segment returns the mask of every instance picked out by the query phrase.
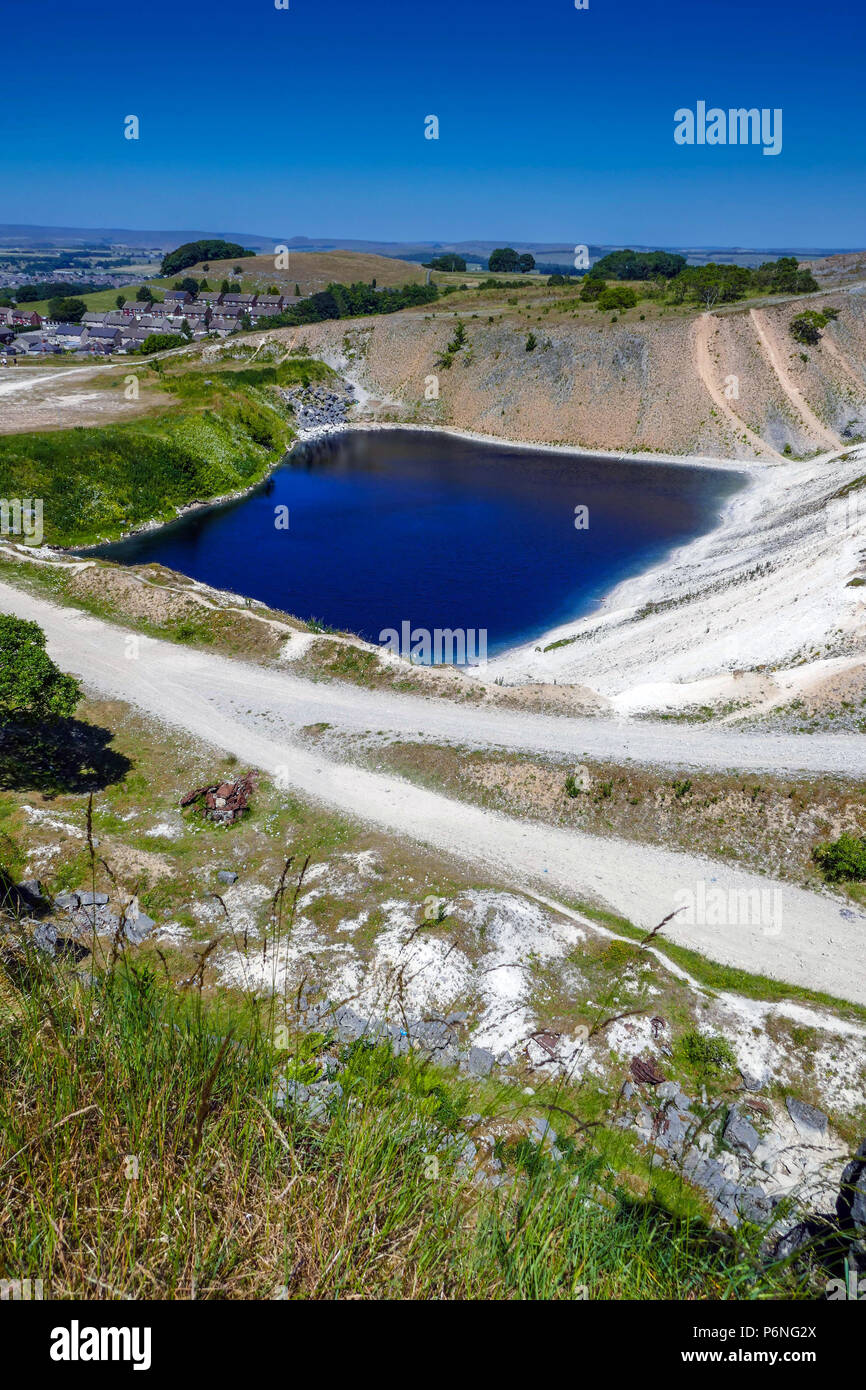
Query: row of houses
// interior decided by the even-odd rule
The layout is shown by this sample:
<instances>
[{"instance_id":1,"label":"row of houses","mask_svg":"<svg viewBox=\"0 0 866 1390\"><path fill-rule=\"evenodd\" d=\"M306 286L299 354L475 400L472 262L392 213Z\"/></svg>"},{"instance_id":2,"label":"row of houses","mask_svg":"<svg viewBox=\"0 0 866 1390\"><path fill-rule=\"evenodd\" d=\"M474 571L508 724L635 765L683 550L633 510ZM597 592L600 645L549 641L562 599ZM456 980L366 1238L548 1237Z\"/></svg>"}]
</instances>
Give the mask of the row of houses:
<instances>
[{"instance_id":1,"label":"row of houses","mask_svg":"<svg viewBox=\"0 0 866 1390\"><path fill-rule=\"evenodd\" d=\"M166 290L161 301L127 300L114 309L86 311L80 324L55 322L30 311L25 307L0 310L0 342L11 344L6 351L31 354L65 351L81 351L106 354L135 351L153 334L183 333L194 339L214 335L222 337L247 327L264 325L300 298L294 295L245 293L232 291L202 291L195 297L185 290ZM16 334L27 335L18 342Z\"/></svg>"},{"instance_id":2,"label":"row of houses","mask_svg":"<svg viewBox=\"0 0 866 1390\"><path fill-rule=\"evenodd\" d=\"M298 302L299 297L294 295L209 291L201 292L194 298L185 290L164 291L162 302L128 300L115 310L87 311L82 318L81 350L95 351L107 344L110 351L133 351L152 334L176 333L183 332L194 339L214 335L222 337L249 326L258 327L278 315L290 304Z\"/></svg>"}]
</instances>

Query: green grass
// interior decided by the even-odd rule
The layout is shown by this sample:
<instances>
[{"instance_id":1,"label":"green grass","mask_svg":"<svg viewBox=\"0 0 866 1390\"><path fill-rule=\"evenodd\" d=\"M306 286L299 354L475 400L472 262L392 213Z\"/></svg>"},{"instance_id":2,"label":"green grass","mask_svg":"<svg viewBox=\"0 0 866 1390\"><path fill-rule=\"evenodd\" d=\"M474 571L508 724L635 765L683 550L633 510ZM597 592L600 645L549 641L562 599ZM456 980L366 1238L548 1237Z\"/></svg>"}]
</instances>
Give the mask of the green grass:
<instances>
[{"instance_id":1,"label":"green grass","mask_svg":"<svg viewBox=\"0 0 866 1390\"><path fill-rule=\"evenodd\" d=\"M325 364L292 358L282 364L235 371L217 365L201 371L182 361L161 372L148 369L147 383L180 400L180 406L170 412L139 417L126 423L0 437L0 465L8 495L43 498L45 539L48 544L79 546L115 536L150 519L171 520L184 503L238 491L259 481L295 439L290 415L273 388L331 375ZM116 376L104 389L122 391L125 379Z\"/></svg>"},{"instance_id":2,"label":"green grass","mask_svg":"<svg viewBox=\"0 0 866 1390\"><path fill-rule=\"evenodd\" d=\"M496 1191L470 1184L457 1168L470 1108L503 1109L501 1094L473 1094L468 1082L364 1040L345 1047L322 1035L279 1034L272 1002L235 1003L172 986L151 965L112 959L84 981L29 956L23 987L0 976L0 1177L0 1277L43 1279L50 1298L502 1298L507 1299L796 1297L803 1292L786 1269L761 1265L749 1235L723 1239L700 1220L668 1210L648 1181L645 1196L618 1185L610 1166L613 1148L578 1135L563 1138L564 1159L558 1164L517 1137L498 1145L512 1184ZM273 1109L273 1079L278 1072L309 1080L322 1047L340 1055L343 1096L332 1103L329 1125L314 1122L299 1108Z\"/></svg>"},{"instance_id":3,"label":"green grass","mask_svg":"<svg viewBox=\"0 0 866 1390\"><path fill-rule=\"evenodd\" d=\"M791 999L833 1010L844 1017L866 1022L866 1007L817 991L714 961L698 952L671 942L663 932L652 941L653 949L687 971L698 983L715 991L736 993L749 998L772 1002L784 999ZM577 900L567 900L566 905L613 931L637 941L643 940L648 933L617 914Z\"/></svg>"},{"instance_id":4,"label":"green grass","mask_svg":"<svg viewBox=\"0 0 866 1390\"><path fill-rule=\"evenodd\" d=\"M135 300L137 291L141 284L146 284L152 289L157 299L161 299L163 290L151 280L145 280L144 275L139 283L120 288L112 287L104 290L81 293L74 292L63 297L79 299L85 303L88 311L109 310L117 309L117 295L122 295L125 300ZM49 299L29 303L20 306L28 312L35 312L43 316L47 316Z\"/></svg>"}]
</instances>

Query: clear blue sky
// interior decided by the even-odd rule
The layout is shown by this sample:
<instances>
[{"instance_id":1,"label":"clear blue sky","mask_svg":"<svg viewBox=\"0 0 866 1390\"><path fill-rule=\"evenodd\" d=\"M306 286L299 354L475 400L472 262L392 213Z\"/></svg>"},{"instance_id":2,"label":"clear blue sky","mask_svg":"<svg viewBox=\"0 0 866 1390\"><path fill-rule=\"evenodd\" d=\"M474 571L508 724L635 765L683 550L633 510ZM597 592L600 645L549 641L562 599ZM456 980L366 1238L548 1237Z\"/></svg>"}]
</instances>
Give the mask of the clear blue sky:
<instances>
[{"instance_id":1,"label":"clear blue sky","mask_svg":"<svg viewBox=\"0 0 866 1390\"><path fill-rule=\"evenodd\" d=\"M291 0L289 11L277 11L272 0L43 1L5 0L0 13L7 85L0 115L0 220L8 222L247 231L262 234L417 239L503 238L628 244L854 246L866 244L866 123L863 108L866 8L849 0L711 0L707 3L589 0L589 10L575 11L572 0L364 0ZM679 147L673 141L673 112L700 100L719 106L783 108L783 152L773 159L756 147ZM439 142L423 139L423 119L432 113L441 119ZM122 138L127 114L141 118L140 141Z\"/></svg>"}]
</instances>

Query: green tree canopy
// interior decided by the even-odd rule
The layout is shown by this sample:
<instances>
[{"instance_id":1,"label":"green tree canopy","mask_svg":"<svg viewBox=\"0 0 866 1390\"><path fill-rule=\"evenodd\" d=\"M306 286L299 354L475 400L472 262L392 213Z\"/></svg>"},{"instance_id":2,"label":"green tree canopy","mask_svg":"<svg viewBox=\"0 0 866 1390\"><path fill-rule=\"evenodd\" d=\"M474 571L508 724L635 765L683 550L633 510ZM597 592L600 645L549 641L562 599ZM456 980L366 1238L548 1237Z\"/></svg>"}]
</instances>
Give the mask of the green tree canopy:
<instances>
[{"instance_id":1,"label":"green tree canopy","mask_svg":"<svg viewBox=\"0 0 866 1390\"><path fill-rule=\"evenodd\" d=\"M3 614L0 618L0 720L7 722L24 720L43 721L72 716L81 696L80 684L75 678L60 671L45 651L46 637L38 623Z\"/></svg>"},{"instance_id":2,"label":"green tree canopy","mask_svg":"<svg viewBox=\"0 0 866 1390\"><path fill-rule=\"evenodd\" d=\"M48 315L49 319L60 322L76 323L80 322L87 308L85 301L77 298L56 297L49 300L48 307Z\"/></svg>"},{"instance_id":3,"label":"green tree canopy","mask_svg":"<svg viewBox=\"0 0 866 1390\"><path fill-rule=\"evenodd\" d=\"M440 256L432 258L430 262L424 263L425 268L448 272L463 272L467 269L465 259L455 253L447 253Z\"/></svg>"},{"instance_id":4,"label":"green tree canopy","mask_svg":"<svg viewBox=\"0 0 866 1390\"><path fill-rule=\"evenodd\" d=\"M255 255L253 251L246 250L238 244L218 239L211 239L185 243L163 257L161 272L163 276L171 276L188 267L201 262L205 270L209 267L203 263L215 260L224 260Z\"/></svg>"},{"instance_id":5,"label":"green tree canopy","mask_svg":"<svg viewBox=\"0 0 866 1390\"><path fill-rule=\"evenodd\" d=\"M599 299L608 288L605 280L593 274L584 277L580 295L581 300L589 302Z\"/></svg>"},{"instance_id":6,"label":"green tree canopy","mask_svg":"<svg viewBox=\"0 0 866 1390\"><path fill-rule=\"evenodd\" d=\"M494 249L489 258L489 271L494 272L514 272L520 270L520 257L516 251L510 247Z\"/></svg>"},{"instance_id":7,"label":"green tree canopy","mask_svg":"<svg viewBox=\"0 0 866 1390\"><path fill-rule=\"evenodd\" d=\"M596 262L592 271L600 276L621 280L643 280L660 278L669 279L679 274L686 267L686 258L681 255L662 251L644 252L635 252L631 250L624 250L609 253Z\"/></svg>"},{"instance_id":8,"label":"green tree canopy","mask_svg":"<svg viewBox=\"0 0 866 1390\"><path fill-rule=\"evenodd\" d=\"M193 277L190 276L174 281L172 288L175 290L181 290L190 294L193 298L197 297L200 287L198 281Z\"/></svg>"}]
</instances>

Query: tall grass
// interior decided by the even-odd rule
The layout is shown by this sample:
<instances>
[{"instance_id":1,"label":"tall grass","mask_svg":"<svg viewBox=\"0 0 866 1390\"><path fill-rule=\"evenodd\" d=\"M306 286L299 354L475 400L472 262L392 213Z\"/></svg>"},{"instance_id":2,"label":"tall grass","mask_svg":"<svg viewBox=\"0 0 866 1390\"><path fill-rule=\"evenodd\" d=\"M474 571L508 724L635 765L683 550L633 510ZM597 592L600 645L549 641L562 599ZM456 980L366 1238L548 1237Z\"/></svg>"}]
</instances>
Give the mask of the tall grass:
<instances>
[{"instance_id":1,"label":"tall grass","mask_svg":"<svg viewBox=\"0 0 866 1390\"><path fill-rule=\"evenodd\" d=\"M273 1002L206 1000L196 986L178 987L152 965L114 954L95 971L77 972L30 952L7 952L0 1001L0 1277L43 1279L47 1297L226 1298L707 1298L797 1295L790 1274L760 1269L753 1253L694 1220L683 1220L617 1189L604 1160L587 1137L558 1164L525 1142L504 1150L512 1183L496 1190L473 1183L459 1165L466 1110L479 1102L467 1082L363 1039L345 1047L319 1034L292 1037L288 1053L274 1048ZM342 1092L326 1126L292 1107L273 1108L273 1078L287 1069L301 1081L317 1073L316 1055L325 1047L340 1055Z\"/></svg>"}]
</instances>

